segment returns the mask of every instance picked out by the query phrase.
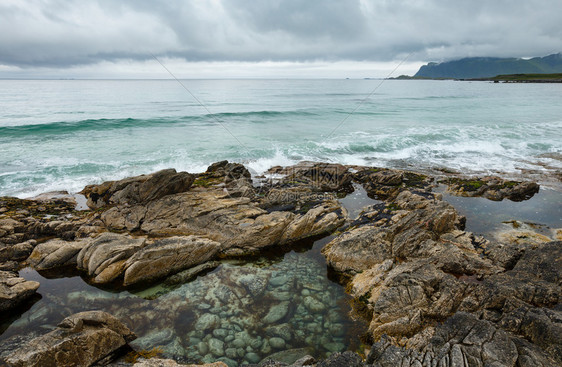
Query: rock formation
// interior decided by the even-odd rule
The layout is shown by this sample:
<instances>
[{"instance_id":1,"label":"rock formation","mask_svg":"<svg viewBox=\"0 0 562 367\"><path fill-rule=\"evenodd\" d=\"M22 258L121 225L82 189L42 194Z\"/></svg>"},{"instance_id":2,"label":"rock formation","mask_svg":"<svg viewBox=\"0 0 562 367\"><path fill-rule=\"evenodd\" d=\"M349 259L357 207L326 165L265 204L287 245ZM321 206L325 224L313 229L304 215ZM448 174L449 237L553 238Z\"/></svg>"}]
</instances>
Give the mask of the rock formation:
<instances>
[{"instance_id":1,"label":"rock formation","mask_svg":"<svg viewBox=\"0 0 562 367\"><path fill-rule=\"evenodd\" d=\"M80 313L67 317L59 324L57 329L32 340L15 351L5 359L8 364L15 367L28 367L35 366L40 367L91 366L97 363L104 364L104 360L108 361L132 340L136 337L126 326L109 314L99 311L89 311Z\"/></svg>"},{"instance_id":2,"label":"rock formation","mask_svg":"<svg viewBox=\"0 0 562 367\"><path fill-rule=\"evenodd\" d=\"M168 320L181 311L193 317L186 336L200 341L185 357L206 362L220 359L228 365L238 360L260 366L405 366L434 365L554 366L562 364L562 242L549 242L549 236L537 235L528 240L508 236L486 239L464 231L466 219L432 190L436 181L427 175L391 169L308 162L288 167L273 167L257 184L243 165L224 161L213 164L201 175L171 170L88 186L82 191L91 210L78 211L74 199L61 195L49 195L31 200L0 198L0 270L0 287L0 311L11 311L35 293L40 284L22 279L14 271L28 264L38 270L76 269L91 283L137 286L167 278L152 297L169 297L171 306L156 310ZM369 322L369 338L373 346L366 361L345 349L340 333L342 328L328 290L319 288L306 270L314 265L296 263L302 278L285 277L282 270L236 271L227 280L232 288L223 288L218 281L207 284L206 291L184 289L182 294L200 307L178 306L172 288L201 272L218 267L222 259L257 254L268 248L281 247L332 233L333 237L322 251L329 266L349 291L355 311ZM62 365L92 365L131 342L132 333L111 316L97 311L70 316L56 329L13 352L6 361L14 365L45 365L49 359ZM495 177L476 179L450 177L442 181L453 195L481 196L491 200L527 200L540 190L535 183L506 181ZM339 200L359 184L380 203L364 208L357 219L351 220ZM174 331L157 328L131 344L140 348L162 343L168 349L182 348ZM225 316L243 325L260 323L266 335L256 337L222 324ZM300 344L317 341L332 356L316 362ZM145 317L146 300L135 298L140 313L116 317L132 323ZM137 362L135 366L174 366L176 362L157 359ZM269 305L264 311L252 312L255 302ZM274 357L275 361L261 361L264 356ZM299 300L295 308L290 300Z\"/></svg>"},{"instance_id":3,"label":"rock formation","mask_svg":"<svg viewBox=\"0 0 562 367\"><path fill-rule=\"evenodd\" d=\"M0 270L0 313L3 314L0 320L2 320L6 313L11 310L35 294L40 284L34 281L28 281L23 278L19 277L16 273Z\"/></svg>"},{"instance_id":4,"label":"rock formation","mask_svg":"<svg viewBox=\"0 0 562 367\"><path fill-rule=\"evenodd\" d=\"M481 196L493 201L500 201L506 198L513 201L522 201L530 198L539 191L539 185L533 182L519 182L504 180L498 177L491 177L486 177L473 179L451 178L442 181L448 185L448 192L460 196L472 197Z\"/></svg>"},{"instance_id":5,"label":"rock formation","mask_svg":"<svg viewBox=\"0 0 562 367\"><path fill-rule=\"evenodd\" d=\"M455 365L483 365L522 366L533 365L554 366L562 362L559 342L562 331L562 315L560 311L562 242L539 244L493 243L463 231L464 218L460 217L452 206L442 201L440 196L421 189L406 189L399 172L381 174L377 171L369 174L362 182L370 192L387 199L385 203L366 208L359 218L348 225L346 230L323 249L329 265L349 280L348 288L355 299L356 309L371 320L369 329L374 345L366 365L380 366ZM513 184L502 190L490 180L485 180L487 187L481 194L493 200L526 198L537 191L531 184Z\"/></svg>"}]
</instances>

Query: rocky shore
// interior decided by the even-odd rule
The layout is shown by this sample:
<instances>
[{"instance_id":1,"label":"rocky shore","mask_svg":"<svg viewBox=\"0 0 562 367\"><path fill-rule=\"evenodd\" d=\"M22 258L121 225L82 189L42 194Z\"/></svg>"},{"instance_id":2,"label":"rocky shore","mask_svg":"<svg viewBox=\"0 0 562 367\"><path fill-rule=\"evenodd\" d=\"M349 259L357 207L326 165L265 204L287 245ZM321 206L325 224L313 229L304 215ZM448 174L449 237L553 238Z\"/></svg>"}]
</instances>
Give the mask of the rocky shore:
<instances>
[{"instance_id":1,"label":"rocky shore","mask_svg":"<svg viewBox=\"0 0 562 367\"><path fill-rule=\"evenodd\" d=\"M252 177L243 165L224 161L213 164L201 175L165 170L150 174L88 186L81 191L89 209L78 210L75 196L52 192L33 199L0 198L0 320L24 313L41 293L40 283L22 278L17 272L26 267L58 276L73 273L95 286L146 290L160 282L154 297L168 297L174 307L159 311L162 316L194 314L183 331L196 348L183 354L186 361L215 366L256 365L265 366L559 366L562 362L562 229L553 229L551 236L534 236L531 240L505 236L498 242L465 231L466 219L434 189L446 184L448 194L492 200L526 201L540 190L536 183L507 181L496 177L470 178L451 176L439 179L422 174L382 168L306 162L292 167L272 167L264 177ZM12 337L0 349L0 363L16 366L88 366L92 365L137 366L178 366L178 361L156 358L143 352L164 344L182 349L180 337L155 327L151 336L138 338L129 330L139 319L154 317L144 311L134 315L111 314L93 310L64 316L56 329L35 335ZM328 236L322 252L333 274L349 293L354 313L368 323L368 334L362 338L371 347L364 354L359 350L347 351L332 289L315 281L314 264L300 260L296 253L290 271L282 266L248 271L223 265L231 288L221 288L217 272L204 276L204 289L185 288L182 302L169 290L231 259L249 259L271 249L288 248L301 242ZM363 208L358 218L351 217L341 200L359 185L378 203ZM253 336L224 323L225 318L259 326L264 335ZM304 346L316 343L328 352L314 359ZM139 354L132 361L119 358L133 350ZM264 314L242 310L257 310L262 303L270 305ZM199 305L195 311L180 304Z\"/></svg>"}]
</instances>

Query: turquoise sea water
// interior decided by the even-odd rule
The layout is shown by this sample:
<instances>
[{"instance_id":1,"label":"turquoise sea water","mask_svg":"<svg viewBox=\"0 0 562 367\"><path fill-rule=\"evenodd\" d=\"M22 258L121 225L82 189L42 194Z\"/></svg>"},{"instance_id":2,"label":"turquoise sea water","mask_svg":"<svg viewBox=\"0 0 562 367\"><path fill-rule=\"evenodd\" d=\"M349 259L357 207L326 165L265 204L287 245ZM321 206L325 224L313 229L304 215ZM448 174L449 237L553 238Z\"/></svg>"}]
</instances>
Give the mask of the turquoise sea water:
<instances>
[{"instance_id":1,"label":"turquoise sea water","mask_svg":"<svg viewBox=\"0 0 562 367\"><path fill-rule=\"evenodd\" d=\"M168 167L194 172L203 171L209 163L225 159L245 163L257 174L274 165L286 165L302 160L314 160L415 169L448 168L466 173L516 175L530 170L548 175L562 168L562 84L496 84L483 82L426 81L363 80L184 80L184 84L207 108L203 107L175 80L54 80L34 81L0 80L0 195L31 196L51 190L78 191L88 184L149 172ZM376 88L374 95L365 99Z\"/></svg>"},{"instance_id":2,"label":"turquoise sea water","mask_svg":"<svg viewBox=\"0 0 562 367\"><path fill-rule=\"evenodd\" d=\"M329 80L200 80L183 82L206 107L202 107L177 81L0 81L0 194L25 197L52 190L78 191L88 184L149 172L168 167L195 172L205 170L208 164L224 159L245 163L257 174L274 165L288 165L303 159L404 168L415 170L446 168L477 174L519 175L527 169L551 175L562 168L562 85L524 84L502 84L438 81ZM40 282L39 295L0 325L0 344L19 335L48 332L68 314L97 308L110 312L132 327L139 337L132 346L136 349L162 348L163 356L186 362L209 362L222 359L234 366L273 355L287 349L322 357L335 351L359 349L366 326L352 316L343 287L327 279L328 269L319 249L331 240L330 236L285 253L244 262L225 261L213 271L190 282L165 280L145 290L96 289L74 273L61 278L24 268L19 275ZM468 218L467 229L484 235L512 220L531 221L549 228L560 228L560 192L543 190L532 199L521 203L493 202L480 198L446 197ZM354 218L364 205L373 203L359 186L354 193L341 200ZM246 292L242 279L265 285L257 296ZM264 321L270 314L283 316L271 324ZM222 345L222 352L211 353L210 345ZM199 325L218 319L209 329ZM274 331L270 324L283 325L283 330ZM364 99L379 85L370 99ZM244 339L243 348L235 344Z\"/></svg>"}]
</instances>

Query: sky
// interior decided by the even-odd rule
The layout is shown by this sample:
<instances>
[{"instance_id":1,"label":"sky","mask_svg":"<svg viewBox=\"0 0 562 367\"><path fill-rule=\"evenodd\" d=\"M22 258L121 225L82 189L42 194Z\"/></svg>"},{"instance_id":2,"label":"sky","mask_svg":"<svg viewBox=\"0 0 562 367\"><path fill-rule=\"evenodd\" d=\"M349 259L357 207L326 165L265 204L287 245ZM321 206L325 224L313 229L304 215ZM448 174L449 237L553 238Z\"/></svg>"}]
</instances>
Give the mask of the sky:
<instances>
[{"instance_id":1,"label":"sky","mask_svg":"<svg viewBox=\"0 0 562 367\"><path fill-rule=\"evenodd\" d=\"M562 0L475 0L467 1L435 0L181 0L0 0L0 78L171 78L164 66L178 78L357 78L397 76L401 74L413 75L422 64L475 56L516 57L544 56L562 51L562 28L560 24Z\"/></svg>"}]
</instances>

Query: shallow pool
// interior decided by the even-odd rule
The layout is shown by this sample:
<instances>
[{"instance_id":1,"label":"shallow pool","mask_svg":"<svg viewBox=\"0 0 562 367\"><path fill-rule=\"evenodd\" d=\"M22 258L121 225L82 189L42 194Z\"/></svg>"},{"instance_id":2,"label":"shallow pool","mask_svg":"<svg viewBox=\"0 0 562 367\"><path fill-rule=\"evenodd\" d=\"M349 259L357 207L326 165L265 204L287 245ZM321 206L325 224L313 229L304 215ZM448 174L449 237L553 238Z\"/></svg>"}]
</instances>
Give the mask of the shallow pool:
<instances>
[{"instance_id":1,"label":"shallow pool","mask_svg":"<svg viewBox=\"0 0 562 367\"><path fill-rule=\"evenodd\" d=\"M182 362L210 362L220 360L231 366L256 363L269 356L285 362L308 354L321 358L336 351L359 350L361 346L360 336L366 332L366 324L350 316L349 298L342 286L329 280L327 276L327 266L319 250L332 238L329 237L296 247L283 254L275 254L243 261L232 260L224 261L215 269L188 282L178 284L181 274L142 290L102 290L88 284L79 276L49 279L29 268L21 270L20 275L27 279L39 281L41 298L18 318L13 318L3 325L0 343L13 336L38 331L47 332L68 315L85 310L104 310L115 316L131 328L140 337L131 344L135 350L150 350L157 348L161 355Z\"/></svg>"}]
</instances>

